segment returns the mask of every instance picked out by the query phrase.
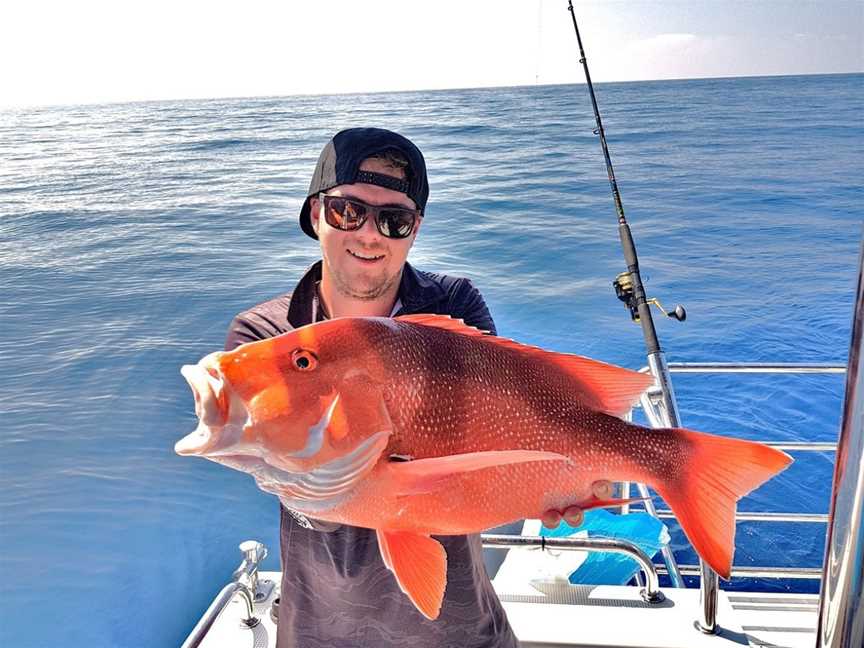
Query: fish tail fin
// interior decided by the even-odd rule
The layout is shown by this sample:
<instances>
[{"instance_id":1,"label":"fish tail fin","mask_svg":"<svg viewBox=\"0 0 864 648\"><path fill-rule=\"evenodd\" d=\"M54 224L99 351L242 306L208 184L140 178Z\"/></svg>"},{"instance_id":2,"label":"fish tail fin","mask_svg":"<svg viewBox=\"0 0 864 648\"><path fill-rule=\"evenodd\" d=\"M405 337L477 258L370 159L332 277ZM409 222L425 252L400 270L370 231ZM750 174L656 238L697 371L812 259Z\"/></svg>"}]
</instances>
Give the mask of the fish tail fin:
<instances>
[{"instance_id":1,"label":"fish tail fin","mask_svg":"<svg viewBox=\"0 0 864 648\"><path fill-rule=\"evenodd\" d=\"M688 470L675 477L660 476L653 485L658 493L669 505L696 551L717 573L726 579L730 578L734 550L735 518L737 501L786 468L793 461L787 454L763 444L676 428L671 431L680 439L682 447L689 449Z\"/></svg>"}]
</instances>

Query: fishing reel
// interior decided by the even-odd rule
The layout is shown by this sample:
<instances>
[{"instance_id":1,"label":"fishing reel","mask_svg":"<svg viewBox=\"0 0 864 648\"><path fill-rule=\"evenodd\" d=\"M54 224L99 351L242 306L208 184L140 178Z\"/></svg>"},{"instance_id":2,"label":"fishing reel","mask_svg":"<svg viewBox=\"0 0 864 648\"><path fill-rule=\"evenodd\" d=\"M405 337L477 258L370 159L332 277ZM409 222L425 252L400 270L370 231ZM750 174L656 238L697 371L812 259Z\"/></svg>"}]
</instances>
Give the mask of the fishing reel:
<instances>
[{"instance_id":1,"label":"fishing reel","mask_svg":"<svg viewBox=\"0 0 864 648\"><path fill-rule=\"evenodd\" d=\"M640 319L636 302L632 277L630 273L626 271L617 275L613 283L617 297L625 304L630 312L631 320L638 323ZM646 299L646 303L654 305L657 308L666 316L681 322L686 321L686 310L679 304L671 311L666 311L658 299L654 298Z\"/></svg>"}]
</instances>

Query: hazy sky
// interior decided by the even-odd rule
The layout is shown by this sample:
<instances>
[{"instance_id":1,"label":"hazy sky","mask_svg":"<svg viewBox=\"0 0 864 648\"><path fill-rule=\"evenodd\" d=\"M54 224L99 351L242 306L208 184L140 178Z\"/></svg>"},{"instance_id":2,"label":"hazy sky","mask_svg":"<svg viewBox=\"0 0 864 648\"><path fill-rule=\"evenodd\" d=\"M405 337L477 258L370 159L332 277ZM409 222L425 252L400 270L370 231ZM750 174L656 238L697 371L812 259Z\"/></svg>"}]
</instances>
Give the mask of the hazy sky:
<instances>
[{"instance_id":1,"label":"hazy sky","mask_svg":"<svg viewBox=\"0 0 864 648\"><path fill-rule=\"evenodd\" d=\"M289 0L2 0L0 14L0 105L75 103L153 99L277 95L580 82L584 80L566 0L308 0L304 2ZM573 0L594 81L668 78L852 72L864 72L864 0Z\"/></svg>"}]
</instances>

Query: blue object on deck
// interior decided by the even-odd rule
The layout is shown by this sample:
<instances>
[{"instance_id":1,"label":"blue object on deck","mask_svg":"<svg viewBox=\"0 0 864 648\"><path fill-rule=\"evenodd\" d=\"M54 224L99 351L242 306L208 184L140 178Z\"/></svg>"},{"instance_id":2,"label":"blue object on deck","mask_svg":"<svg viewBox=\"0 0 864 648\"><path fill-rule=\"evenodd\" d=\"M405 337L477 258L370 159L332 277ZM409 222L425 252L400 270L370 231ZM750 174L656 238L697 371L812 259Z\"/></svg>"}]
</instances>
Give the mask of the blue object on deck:
<instances>
[{"instance_id":1,"label":"blue object on deck","mask_svg":"<svg viewBox=\"0 0 864 648\"><path fill-rule=\"evenodd\" d=\"M586 511L583 524L578 527L571 527L564 521L555 529L541 528L541 536L552 537L564 537L580 531L588 531L588 537L601 537L627 540L639 546L649 557L653 557L659 550L669 542L669 534L667 528L661 521L646 513L641 512L618 515L602 509ZM570 574L569 581L575 584L627 584L640 568L633 559L623 555L606 552L590 552L587 558L577 570Z\"/></svg>"}]
</instances>

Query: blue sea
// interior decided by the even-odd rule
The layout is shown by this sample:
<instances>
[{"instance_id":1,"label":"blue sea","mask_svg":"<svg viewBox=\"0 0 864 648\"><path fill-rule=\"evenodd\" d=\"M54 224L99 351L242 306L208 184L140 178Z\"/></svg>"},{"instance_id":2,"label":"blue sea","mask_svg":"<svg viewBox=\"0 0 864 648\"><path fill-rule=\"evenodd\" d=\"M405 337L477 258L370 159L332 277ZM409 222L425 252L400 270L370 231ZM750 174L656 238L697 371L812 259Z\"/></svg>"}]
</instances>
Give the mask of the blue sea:
<instances>
[{"instance_id":1,"label":"blue sea","mask_svg":"<svg viewBox=\"0 0 864 648\"><path fill-rule=\"evenodd\" d=\"M240 310L289 290L318 255L296 224L318 152L335 130L370 124L403 132L425 151L432 191L424 227L410 258L419 268L471 277L482 290L502 336L635 368L646 364L642 337L610 285L625 266L617 236L615 211L585 85L425 92L158 102L4 110L0 115L0 564L0 644L8 646L166 647L179 644L239 561L238 542L256 537L272 549L266 568L278 568L278 505L246 476L209 462L175 456L172 444L195 427L193 400L178 368L222 347L228 321ZM657 329L670 361L846 362L862 223L864 74L599 84L596 88L627 216L632 226L648 291L669 309L681 302L689 313L685 323L658 317ZM684 424L701 430L763 440L835 441L844 385L843 375L682 377L674 381ZM736 564L816 567L822 563L825 524L741 523ZM834 453L798 453L795 466L742 502L740 510L827 512ZM736 581L735 586L815 591L816 583ZM685 564L696 560L679 532L674 533L676 553Z\"/></svg>"}]
</instances>

